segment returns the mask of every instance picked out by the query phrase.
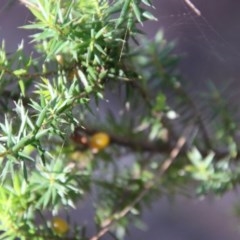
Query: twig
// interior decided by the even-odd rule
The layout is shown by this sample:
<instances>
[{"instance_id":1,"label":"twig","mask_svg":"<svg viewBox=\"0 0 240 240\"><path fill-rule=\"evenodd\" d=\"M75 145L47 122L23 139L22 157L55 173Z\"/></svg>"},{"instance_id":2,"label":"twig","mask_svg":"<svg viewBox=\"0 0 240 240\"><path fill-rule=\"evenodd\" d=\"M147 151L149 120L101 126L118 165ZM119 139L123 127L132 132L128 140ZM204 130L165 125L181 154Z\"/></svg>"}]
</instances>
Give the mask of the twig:
<instances>
[{"instance_id":1,"label":"twig","mask_svg":"<svg viewBox=\"0 0 240 240\"><path fill-rule=\"evenodd\" d=\"M5 67L1 66L0 67L0 71L2 71L9 75L13 76L17 78L32 78L41 77L45 77L57 74L57 72L55 71L44 72L30 73L24 73L18 76L19 75L17 75L11 70Z\"/></svg>"},{"instance_id":2,"label":"twig","mask_svg":"<svg viewBox=\"0 0 240 240\"><path fill-rule=\"evenodd\" d=\"M189 0L185 0L183 1L187 4L185 5L189 5L188 6L196 15L201 16L201 13L199 9Z\"/></svg>"},{"instance_id":3,"label":"twig","mask_svg":"<svg viewBox=\"0 0 240 240\"><path fill-rule=\"evenodd\" d=\"M195 103L192 99L191 97L181 85L179 85L176 89L179 93L179 94L183 95L188 102L192 108L194 112L197 124L199 125L204 141L205 144L208 149L213 149L213 145L212 142L211 137L206 126L204 122L201 114L198 109L198 108Z\"/></svg>"},{"instance_id":4,"label":"twig","mask_svg":"<svg viewBox=\"0 0 240 240\"><path fill-rule=\"evenodd\" d=\"M141 85L137 80L132 80L134 81L130 81L130 83L132 86L134 88L138 90L143 99L146 103L149 108L152 108L152 104L150 99L151 99L148 93Z\"/></svg>"},{"instance_id":5,"label":"twig","mask_svg":"<svg viewBox=\"0 0 240 240\"><path fill-rule=\"evenodd\" d=\"M152 180L154 181L148 182L145 186L145 187L141 193L127 206L121 211L110 218L105 220L99 232L94 236L89 239L90 240L98 240L108 232L111 227L114 223L115 222L128 214L134 206L142 200L142 199L148 192L152 187L156 185L156 183L160 176L162 176L168 169L174 161L180 152L186 142L187 139L189 135L189 130L188 128L178 140L175 147L174 147L170 153L169 158L166 159L159 170L159 174Z\"/></svg>"},{"instance_id":6,"label":"twig","mask_svg":"<svg viewBox=\"0 0 240 240\"><path fill-rule=\"evenodd\" d=\"M133 151L145 152L149 152L154 154L157 153L164 155L168 154L172 150L173 146L171 142L155 141L147 141L146 138L137 140L131 138L127 138L127 136L119 136L109 132L105 132L109 135L111 143L111 144L115 144L124 147L128 148ZM198 149L201 153L204 156L208 154L211 149L215 154L215 157L216 161L217 161L227 156L230 154L228 149L224 149L214 148L211 144L211 147L200 148L200 146ZM104 131L103 129L95 128L85 126L83 127L76 127L75 132L81 134L81 132L86 134L87 135L91 135L95 133L100 131ZM185 145L185 147L181 149L181 153L182 155L186 154L189 150L191 146L189 145ZM236 160L240 158L240 151L239 149L235 158ZM180 139L182 138L178 138L177 143ZM190 138L187 139L188 143ZM202 132L204 130L200 128ZM207 132L204 133L207 134ZM204 141L206 140L205 138Z\"/></svg>"},{"instance_id":7,"label":"twig","mask_svg":"<svg viewBox=\"0 0 240 240\"><path fill-rule=\"evenodd\" d=\"M143 141L142 139L138 140L129 139L125 136L122 137L109 133L108 134L111 140L111 143L115 144L135 150L141 151L152 152L159 152L166 153L170 152L172 148L169 143L161 142L160 141L156 142L150 142L146 141L146 139ZM81 132L85 132L87 135L91 135L99 131L98 129L93 128L83 126L85 127L76 127L75 132L75 134L81 134Z\"/></svg>"}]
</instances>

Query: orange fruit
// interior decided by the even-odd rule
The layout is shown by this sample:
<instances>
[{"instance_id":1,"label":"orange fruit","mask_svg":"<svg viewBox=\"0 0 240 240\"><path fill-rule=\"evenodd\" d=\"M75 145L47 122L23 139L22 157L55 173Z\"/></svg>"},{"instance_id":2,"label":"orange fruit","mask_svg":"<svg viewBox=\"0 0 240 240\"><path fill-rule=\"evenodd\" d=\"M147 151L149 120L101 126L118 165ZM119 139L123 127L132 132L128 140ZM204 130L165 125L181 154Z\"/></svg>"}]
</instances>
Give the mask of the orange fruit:
<instances>
[{"instance_id":1,"label":"orange fruit","mask_svg":"<svg viewBox=\"0 0 240 240\"><path fill-rule=\"evenodd\" d=\"M55 233L60 234L58 235L62 235L68 232L69 228L69 226L67 222L63 219L59 217L56 217L52 219L52 227Z\"/></svg>"},{"instance_id":2,"label":"orange fruit","mask_svg":"<svg viewBox=\"0 0 240 240\"><path fill-rule=\"evenodd\" d=\"M90 139L89 142L89 146L93 151L97 151L101 150L105 148L109 145L110 141L110 139L109 135L103 132L100 132L93 134Z\"/></svg>"}]
</instances>

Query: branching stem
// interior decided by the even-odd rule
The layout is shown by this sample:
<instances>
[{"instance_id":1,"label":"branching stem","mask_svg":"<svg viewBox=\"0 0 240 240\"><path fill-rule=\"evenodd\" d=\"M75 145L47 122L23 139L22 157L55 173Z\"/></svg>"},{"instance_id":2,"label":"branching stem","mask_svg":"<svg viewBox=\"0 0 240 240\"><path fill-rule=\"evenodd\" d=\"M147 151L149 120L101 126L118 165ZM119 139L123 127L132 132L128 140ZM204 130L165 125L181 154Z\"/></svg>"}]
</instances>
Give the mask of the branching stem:
<instances>
[{"instance_id":1,"label":"branching stem","mask_svg":"<svg viewBox=\"0 0 240 240\"><path fill-rule=\"evenodd\" d=\"M178 140L175 146L171 151L168 158L164 161L159 170L159 174L156 175L154 179L146 184L145 187L133 201L121 211L115 214L110 218L104 221L100 230L96 235L92 236L89 240L98 240L108 232L113 224L120 219L126 216L136 204L140 202L145 195L155 186L158 180L168 169L171 166L185 144L189 134L189 129L186 129L182 135Z\"/></svg>"}]
</instances>

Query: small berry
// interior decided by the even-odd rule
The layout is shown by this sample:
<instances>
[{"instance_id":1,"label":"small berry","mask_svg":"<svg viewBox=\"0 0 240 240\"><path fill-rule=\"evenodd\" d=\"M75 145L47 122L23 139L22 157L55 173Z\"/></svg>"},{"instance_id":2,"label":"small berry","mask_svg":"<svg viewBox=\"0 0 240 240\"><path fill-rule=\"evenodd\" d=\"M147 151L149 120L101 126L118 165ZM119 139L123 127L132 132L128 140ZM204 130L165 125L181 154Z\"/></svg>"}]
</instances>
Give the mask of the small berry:
<instances>
[{"instance_id":1,"label":"small berry","mask_svg":"<svg viewBox=\"0 0 240 240\"><path fill-rule=\"evenodd\" d=\"M71 136L71 140L76 143L78 144L85 145L85 147L88 143L88 137L84 134L80 132L74 132Z\"/></svg>"},{"instance_id":2,"label":"small berry","mask_svg":"<svg viewBox=\"0 0 240 240\"><path fill-rule=\"evenodd\" d=\"M63 219L59 217L56 217L52 219L52 227L55 233L60 234L58 235L62 235L68 232L69 228L69 226L67 222Z\"/></svg>"},{"instance_id":3,"label":"small berry","mask_svg":"<svg viewBox=\"0 0 240 240\"><path fill-rule=\"evenodd\" d=\"M94 151L98 152L98 151L103 149L107 147L108 146L110 142L110 138L109 135L103 132L98 132L91 136L91 137L89 141L89 147Z\"/></svg>"},{"instance_id":4,"label":"small berry","mask_svg":"<svg viewBox=\"0 0 240 240\"><path fill-rule=\"evenodd\" d=\"M56 59L59 64L59 65L63 66L64 62L63 56L61 54L57 54L59 55L56 55Z\"/></svg>"},{"instance_id":5,"label":"small berry","mask_svg":"<svg viewBox=\"0 0 240 240\"><path fill-rule=\"evenodd\" d=\"M69 78L67 79L71 81L74 80L74 78L78 76L78 70L75 68L74 68L70 70L67 77Z\"/></svg>"}]
</instances>

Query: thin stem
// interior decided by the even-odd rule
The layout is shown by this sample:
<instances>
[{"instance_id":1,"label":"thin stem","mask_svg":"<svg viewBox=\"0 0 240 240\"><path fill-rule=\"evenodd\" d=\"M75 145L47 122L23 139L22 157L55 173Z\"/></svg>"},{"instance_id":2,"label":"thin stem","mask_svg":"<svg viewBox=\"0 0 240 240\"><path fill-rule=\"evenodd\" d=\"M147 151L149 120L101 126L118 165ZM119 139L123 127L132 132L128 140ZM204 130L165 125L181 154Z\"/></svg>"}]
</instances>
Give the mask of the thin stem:
<instances>
[{"instance_id":1,"label":"thin stem","mask_svg":"<svg viewBox=\"0 0 240 240\"><path fill-rule=\"evenodd\" d=\"M162 176L168 169L171 166L183 147L189 135L189 129L186 129L183 134L178 140L175 147L172 150L169 155L169 159L168 157L161 166L159 170L159 174L156 175L154 179L146 184L145 187L142 192L140 192L138 196L127 206L121 211L115 214L110 218L104 221L100 230L96 235L92 236L89 240L98 240L107 233L112 225L118 220L126 216L136 204L140 202L145 195L156 185L156 183L160 176Z\"/></svg>"},{"instance_id":2,"label":"thin stem","mask_svg":"<svg viewBox=\"0 0 240 240\"><path fill-rule=\"evenodd\" d=\"M204 141L206 148L213 149L213 145L212 142L211 137L205 124L203 120L202 115L199 111L198 108L195 103L190 96L186 91L180 84L176 89L178 93L182 95L188 102L192 108L194 112L195 117L198 125L199 125Z\"/></svg>"},{"instance_id":3,"label":"thin stem","mask_svg":"<svg viewBox=\"0 0 240 240\"><path fill-rule=\"evenodd\" d=\"M160 154L165 155L171 152L173 146L171 142L170 141L166 142L156 141L147 141L146 138L137 140L130 138L125 137L127 136L121 136L113 134L114 133L107 132L110 138L111 144L115 144L124 147L128 148L133 151L154 153L158 153ZM204 156L208 154L211 149L215 154L215 157L216 161L221 159L224 157L229 156L229 150L223 149L215 149L212 145L211 147L202 149L200 148L198 149L201 153ZM91 135L97 132L102 131L101 129L84 126L85 127L76 127L75 132L77 135L79 130L80 134L82 132L86 133L86 135ZM177 155L182 154L180 155L185 155L189 150L191 146L186 145L185 147L181 148L181 153L177 153ZM235 159L238 159L240 156L240 152L239 150ZM190 136L187 140L191 139L191 136ZM181 137L176 141L178 142Z\"/></svg>"},{"instance_id":4,"label":"thin stem","mask_svg":"<svg viewBox=\"0 0 240 240\"><path fill-rule=\"evenodd\" d=\"M42 72L36 73L25 73L18 76L11 70L8 69L8 68L1 66L0 67L0 71L2 71L8 74L9 75L13 76L17 78L32 78L41 77L45 77L57 74L57 72L55 71L51 71L43 73Z\"/></svg>"},{"instance_id":5,"label":"thin stem","mask_svg":"<svg viewBox=\"0 0 240 240\"><path fill-rule=\"evenodd\" d=\"M201 13L199 9L189 0L184 0L184 1L186 4L196 15L201 16Z\"/></svg>"},{"instance_id":6,"label":"thin stem","mask_svg":"<svg viewBox=\"0 0 240 240\"><path fill-rule=\"evenodd\" d=\"M164 152L162 153L168 152L171 150L171 146L167 143L158 141L159 142L150 142L146 141L146 139L143 141L142 139L138 140L129 139L125 136L120 136L112 134L113 133L108 133L109 136L111 140L111 143L123 146L134 150L150 152ZM78 130L80 132L84 132L88 135L91 135L100 130L98 129L87 127L78 127L75 129L75 133L78 134Z\"/></svg>"}]
</instances>

